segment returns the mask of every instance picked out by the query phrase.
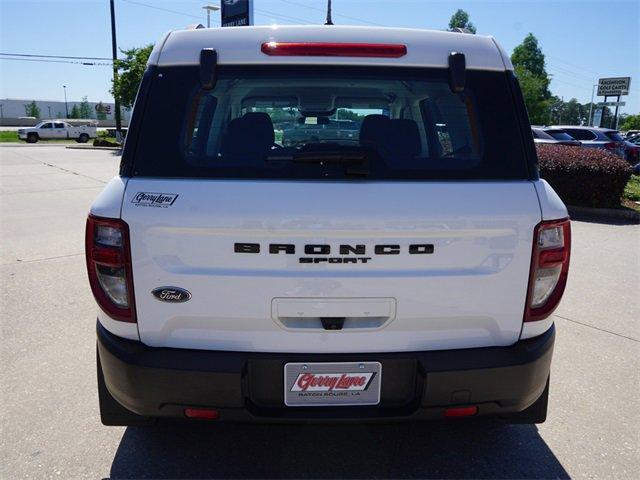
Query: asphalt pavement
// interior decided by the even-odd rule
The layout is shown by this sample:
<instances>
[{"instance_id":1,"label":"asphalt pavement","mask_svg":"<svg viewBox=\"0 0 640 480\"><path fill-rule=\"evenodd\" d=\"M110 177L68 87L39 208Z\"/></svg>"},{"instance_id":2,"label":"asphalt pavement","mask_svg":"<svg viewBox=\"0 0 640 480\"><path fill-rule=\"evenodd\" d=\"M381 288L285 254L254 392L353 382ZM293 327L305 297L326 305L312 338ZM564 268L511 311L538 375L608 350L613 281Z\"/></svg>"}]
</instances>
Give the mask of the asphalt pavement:
<instances>
[{"instance_id":1,"label":"asphalt pavement","mask_svg":"<svg viewBox=\"0 0 640 480\"><path fill-rule=\"evenodd\" d=\"M416 478L638 478L640 466L640 226L573 221L572 263L568 288L555 316L557 335L552 371L548 422L538 426L462 422L425 424L343 425L299 425L165 424L151 428L103 427L99 420L95 374L95 307L86 279L83 248L84 225L90 202L117 171L119 158L114 151L72 150L59 146L0 145L0 306L1 325L0 364L0 478Z\"/></svg>"}]
</instances>

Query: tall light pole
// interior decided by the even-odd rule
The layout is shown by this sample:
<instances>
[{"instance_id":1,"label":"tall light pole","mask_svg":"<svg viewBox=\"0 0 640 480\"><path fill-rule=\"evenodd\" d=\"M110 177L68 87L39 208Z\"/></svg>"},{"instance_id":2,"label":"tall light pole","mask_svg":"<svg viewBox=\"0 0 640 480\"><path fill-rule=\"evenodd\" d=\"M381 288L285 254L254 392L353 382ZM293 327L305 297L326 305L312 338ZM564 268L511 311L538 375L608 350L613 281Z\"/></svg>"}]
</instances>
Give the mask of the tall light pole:
<instances>
[{"instance_id":1,"label":"tall light pole","mask_svg":"<svg viewBox=\"0 0 640 480\"><path fill-rule=\"evenodd\" d=\"M66 117L68 120L69 116L68 107L66 91L66 85L63 85L64 96L65 102L65 109Z\"/></svg>"},{"instance_id":2,"label":"tall light pole","mask_svg":"<svg viewBox=\"0 0 640 480\"><path fill-rule=\"evenodd\" d=\"M115 15L115 11L114 0L110 0L111 31L112 37L112 49L113 71L113 80L115 85L118 77L117 58L117 43L116 38ZM116 128L116 138L119 143L122 139L121 124L121 116L119 99L117 93L114 97L115 118Z\"/></svg>"},{"instance_id":3,"label":"tall light pole","mask_svg":"<svg viewBox=\"0 0 640 480\"><path fill-rule=\"evenodd\" d=\"M208 5L201 7L207 11L207 28L210 28L210 16L211 12L214 12L220 10L220 7L215 5L208 4Z\"/></svg>"}]
</instances>

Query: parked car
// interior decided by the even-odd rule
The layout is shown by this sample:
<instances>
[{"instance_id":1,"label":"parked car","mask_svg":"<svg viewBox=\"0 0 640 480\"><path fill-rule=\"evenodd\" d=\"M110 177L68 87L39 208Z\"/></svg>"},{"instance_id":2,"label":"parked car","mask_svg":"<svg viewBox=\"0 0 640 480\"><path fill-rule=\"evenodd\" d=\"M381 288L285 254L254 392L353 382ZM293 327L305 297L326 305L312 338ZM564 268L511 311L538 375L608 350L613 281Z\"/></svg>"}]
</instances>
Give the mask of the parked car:
<instances>
[{"instance_id":1,"label":"parked car","mask_svg":"<svg viewBox=\"0 0 640 480\"><path fill-rule=\"evenodd\" d=\"M630 163L634 165L640 161L640 143L638 140L639 137L630 137L627 139L625 139L624 144L625 159ZM635 138L637 141L630 141Z\"/></svg>"},{"instance_id":2,"label":"parked car","mask_svg":"<svg viewBox=\"0 0 640 480\"><path fill-rule=\"evenodd\" d=\"M575 139L581 142L582 146L588 148L595 148L606 149L619 156L625 158L624 139L617 130L605 128L601 128L586 126L552 126L553 129L561 129Z\"/></svg>"},{"instance_id":3,"label":"parked car","mask_svg":"<svg viewBox=\"0 0 640 480\"><path fill-rule=\"evenodd\" d=\"M572 146L580 146L581 143L573 138L563 130L559 129L553 129L546 127L541 127L533 126L531 128L535 143L548 144L554 144Z\"/></svg>"},{"instance_id":4,"label":"parked car","mask_svg":"<svg viewBox=\"0 0 640 480\"><path fill-rule=\"evenodd\" d=\"M311 137L315 137L315 141L319 143L328 143L345 140L350 141L354 144L358 144L358 135L360 126L357 122L350 120L337 120L325 118L323 123L311 124L293 124L283 130L282 142L284 147L291 146L302 145L308 142Z\"/></svg>"},{"instance_id":5,"label":"parked car","mask_svg":"<svg viewBox=\"0 0 640 480\"><path fill-rule=\"evenodd\" d=\"M61 139L74 139L80 143L86 143L91 138L97 138L97 130L95 122L89 122L79 125L73 125L66 121L62 120L46 120L37 124L33 127L22 128L18 129L18 135L21 140L25 140L28 143L35 143L40 140Z\"/></svg>"},{"instance_id":6,"label":"parked car","mask_svg":"<svg viewBox=\"0 0 640 480\"><path fill-rule=\"evenodd\" d=\"M630 130L626 132L625 133L625 138L628 139L637 135L640 134L640 130Z\"/></svg>"},{"instance_id":7,"label":"parked car","mask_svg":"<svg viewBox=\"0 0 640 480\"><path fill-rule=\"evenodd\" d=\"M97 304L98 389L101 418L106 425L146 425L163 416L186 419L267 421L435 419L497 415L509 422L538 423L545 421L555 334L552 313L561 300L568 276L571 236L567 209L548 183L538 177L526 110L510 59L491 37L436 31L346 26L267 26L170 32L155 45L139 90L119 171L91 206L86 229L86 260L90 285ZM312 131L291 146L276 145L273 118L328 118L343 104L355 115L367 112L354 138L334 138L331 143L318 143Z\"/></svg>"}]
</instances>

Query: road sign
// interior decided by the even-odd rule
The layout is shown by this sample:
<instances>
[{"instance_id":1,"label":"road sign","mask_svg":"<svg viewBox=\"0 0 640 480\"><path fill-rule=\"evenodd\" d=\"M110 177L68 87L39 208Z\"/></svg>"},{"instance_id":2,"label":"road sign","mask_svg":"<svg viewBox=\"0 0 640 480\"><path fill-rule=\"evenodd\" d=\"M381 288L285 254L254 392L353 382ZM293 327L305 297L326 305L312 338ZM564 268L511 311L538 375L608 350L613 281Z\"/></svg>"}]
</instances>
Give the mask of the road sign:
<instances>
[{"instance_id":1,"label":"road sign","mask_svg":"<svg viewBox=\"0 0 640 480\"><path fill-rule=\"evenodd\" d=\"M221 27L242 26L246 26L253 25L254 21L253 14L253 0L221 0Z\"/></svg>"},{"instance_id":2,"label":"road sign","mask_svg":"<svg viewBox=\"0 0 640 480\"><path fill-rule=\"evenodd\" d=\"M601 102L597 103L598 108L599 107L604 107L625 106L626 104L626 102Z\"/></svg>"},{"instance_id":3,"label":"road sign","mask_svg":"<svg viewBox=\"0 0 640 480\"><path fill-rule=\"evenodd\" d=\"M603 108L599 108L595 110L592 121L592 126L596 127L600 127L602 119Z\"/></svg>"},{"instance_id":4,"label":"road sign","mask_svg":"<svg viewBox=\"0 0 640 480\"><path fill-rule=\"evenodd\" d=\"M598 83L598 87L597 96L613 96L628 95L631 77L617 77L613 78L605 78L599 79Z\"/></svg>"}]
</instances>

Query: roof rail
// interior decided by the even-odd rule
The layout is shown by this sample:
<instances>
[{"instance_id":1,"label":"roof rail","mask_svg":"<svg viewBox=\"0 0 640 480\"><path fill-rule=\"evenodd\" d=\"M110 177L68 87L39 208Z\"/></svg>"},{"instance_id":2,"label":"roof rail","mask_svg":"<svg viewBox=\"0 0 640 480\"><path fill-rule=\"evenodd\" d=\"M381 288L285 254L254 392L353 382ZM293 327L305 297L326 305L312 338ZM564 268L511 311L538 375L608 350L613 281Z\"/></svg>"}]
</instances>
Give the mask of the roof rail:
<instances>
[{"instance_id":1,"label":"roof rail","mask_svg":"<svg viewBox=\"0 0 640 480\"><path fill-rule=\"evenodd\" d=\"M199 23L195 23L187 25L186 30L190 30L203 29L205 28L204 25L203 25Z\"/></svg>"}]
</instances>

